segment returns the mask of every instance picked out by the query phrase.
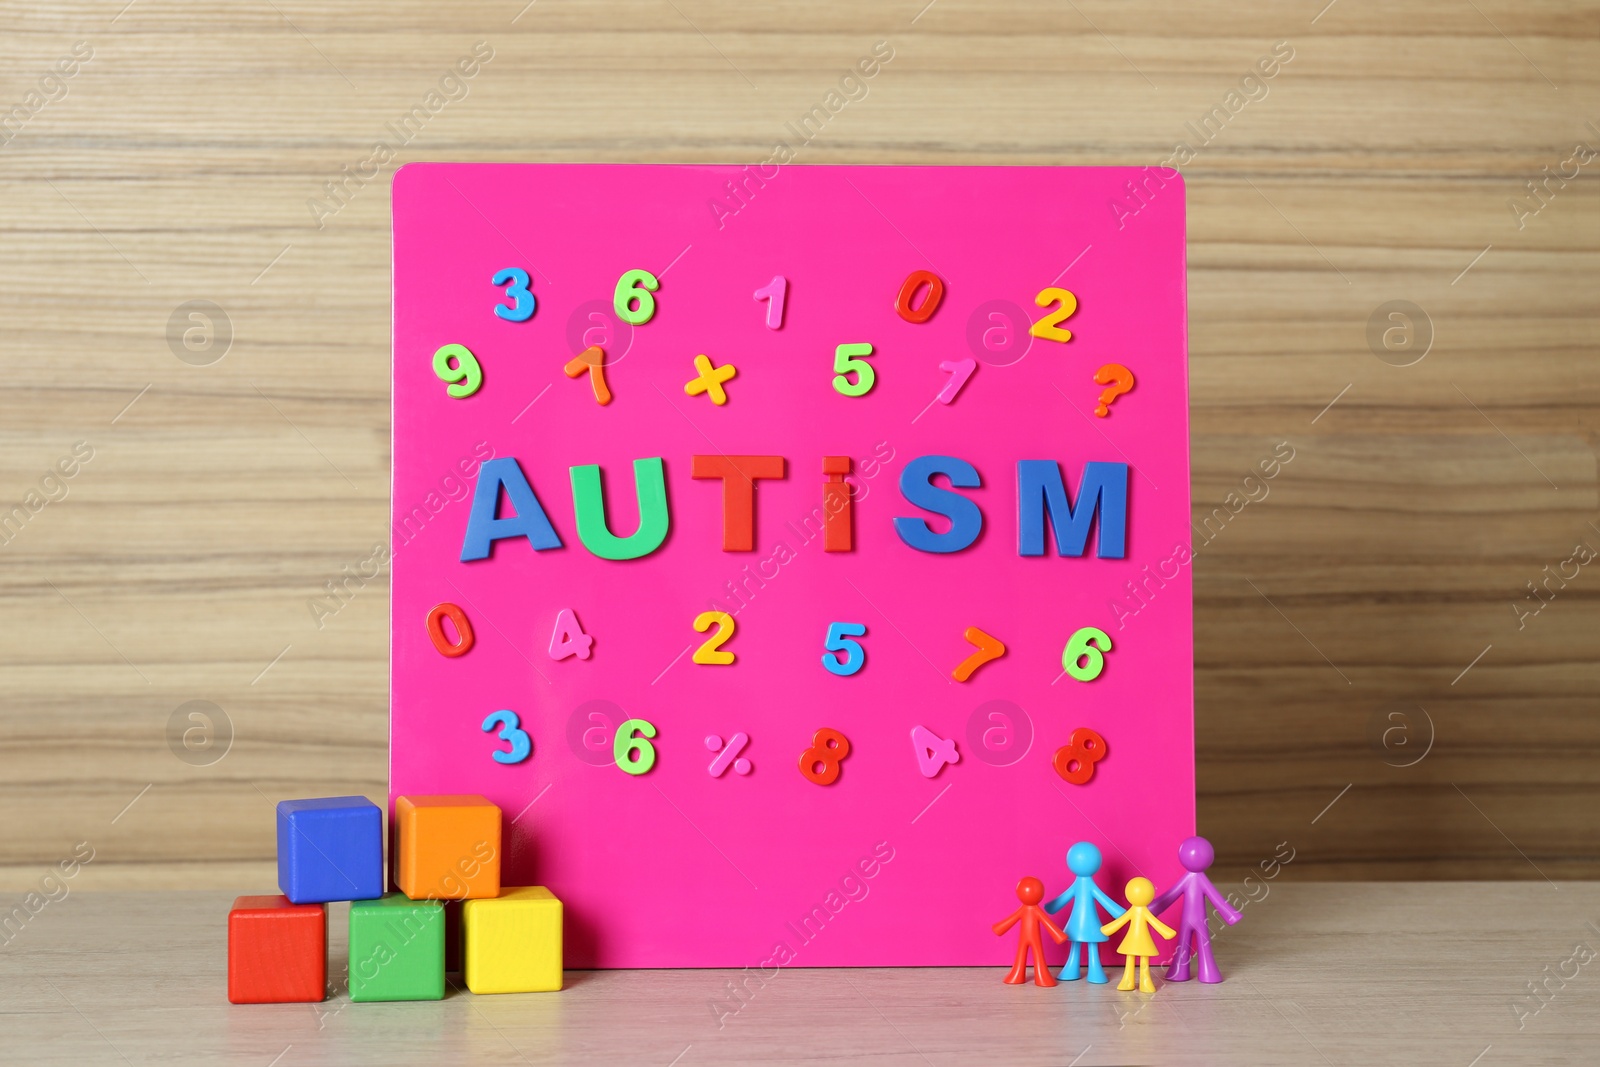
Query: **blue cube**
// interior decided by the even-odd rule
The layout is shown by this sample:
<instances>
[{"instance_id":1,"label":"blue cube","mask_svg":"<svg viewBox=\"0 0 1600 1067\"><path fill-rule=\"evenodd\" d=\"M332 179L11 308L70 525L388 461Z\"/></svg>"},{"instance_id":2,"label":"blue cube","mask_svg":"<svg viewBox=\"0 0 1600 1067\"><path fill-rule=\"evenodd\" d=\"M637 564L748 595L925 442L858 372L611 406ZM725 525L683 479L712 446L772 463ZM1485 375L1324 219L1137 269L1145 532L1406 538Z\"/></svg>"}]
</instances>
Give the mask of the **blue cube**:
<instances>
[{"instance_id":1,"label":"blue cube","mask_svg":"<svg viewBox=\"0 0 1600 1067\"><path fill-rule=\"evenodd\" d=\"M374 899L383 896L382 813L380 808L361 795L284 801L277 805L278 886L284 895L295 904Z\"/></svg>"}]
</instances>

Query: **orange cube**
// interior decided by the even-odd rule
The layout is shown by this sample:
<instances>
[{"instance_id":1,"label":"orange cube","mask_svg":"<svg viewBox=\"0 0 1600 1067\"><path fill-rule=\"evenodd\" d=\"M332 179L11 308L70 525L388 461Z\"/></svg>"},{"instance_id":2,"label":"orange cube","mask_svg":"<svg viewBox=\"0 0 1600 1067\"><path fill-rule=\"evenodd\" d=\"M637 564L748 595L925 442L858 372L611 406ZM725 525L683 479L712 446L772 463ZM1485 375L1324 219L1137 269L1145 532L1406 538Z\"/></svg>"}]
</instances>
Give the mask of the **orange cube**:
<instances>
[{"instance_id":1,"label":"orange cube","mask_svg":"<svg viewBox=\"0 0 1600 1067\"><path fill-rule=\"evenodd\" d=\"M480 795L397 797L394 819L398 829L398 845L394 883L412 900L455 900L497 897L500 889L501 810Z\"/></svg>"}]
</instances>

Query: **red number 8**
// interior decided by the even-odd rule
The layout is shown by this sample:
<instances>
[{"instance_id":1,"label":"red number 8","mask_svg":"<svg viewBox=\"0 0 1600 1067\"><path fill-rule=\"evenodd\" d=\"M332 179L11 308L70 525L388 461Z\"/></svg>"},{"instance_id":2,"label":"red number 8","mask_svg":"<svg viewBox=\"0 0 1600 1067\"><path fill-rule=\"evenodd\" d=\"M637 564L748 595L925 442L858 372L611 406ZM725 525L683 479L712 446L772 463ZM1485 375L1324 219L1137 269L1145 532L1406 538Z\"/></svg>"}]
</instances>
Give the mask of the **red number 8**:
<instances>
[{"instance_id":1,"label":"red number 8","mask_svg":"<svg viewBox=\"0 0 1600 1067\"><path fill-rule=\"evenodd\" d=\"M815 732L812 740L813 746L802 753L799 760L799 768L802 774L813 783L825 786L830 785L838 779L841 771L840 762L851 753L851 744L842 733L830 728L821 728Z\"/></svg>"},{"instance_id":2,"label":"red number 8","mask_svg":"<svg viewBox=\"0 0 1600 1067\"><path fill-rule=\"evenodd\" d=\"M1090 782L1094 775L1095 765L1107 755L1107 745L1102 736L1092 729L1085 727L1072 731L1067 745L1057 750L1053 759L1054 770L1069 784L1084 785Z\"/></svg>"}]
</instances>

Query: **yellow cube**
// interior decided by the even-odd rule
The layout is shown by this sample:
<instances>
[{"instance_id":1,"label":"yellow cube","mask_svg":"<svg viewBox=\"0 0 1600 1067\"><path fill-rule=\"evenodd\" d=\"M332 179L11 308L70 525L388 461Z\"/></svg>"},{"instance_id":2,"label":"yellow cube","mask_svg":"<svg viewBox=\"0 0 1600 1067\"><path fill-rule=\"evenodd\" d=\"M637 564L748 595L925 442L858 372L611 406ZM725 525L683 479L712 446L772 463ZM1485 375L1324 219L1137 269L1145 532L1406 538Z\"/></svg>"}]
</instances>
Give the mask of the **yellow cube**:
<instances>
[{"instance_id":1,"label":"yellow cube","mask_svg":"<svg viewBox=\"0 0 1600 1067\"><path fill-rule=\"evenodd\" d=\"M497 897L466 900L462 905L463 941L463 978L473 994L552 991L563 988L563 905L545 886L502 888Z\"/></svg>"}]
</instances>

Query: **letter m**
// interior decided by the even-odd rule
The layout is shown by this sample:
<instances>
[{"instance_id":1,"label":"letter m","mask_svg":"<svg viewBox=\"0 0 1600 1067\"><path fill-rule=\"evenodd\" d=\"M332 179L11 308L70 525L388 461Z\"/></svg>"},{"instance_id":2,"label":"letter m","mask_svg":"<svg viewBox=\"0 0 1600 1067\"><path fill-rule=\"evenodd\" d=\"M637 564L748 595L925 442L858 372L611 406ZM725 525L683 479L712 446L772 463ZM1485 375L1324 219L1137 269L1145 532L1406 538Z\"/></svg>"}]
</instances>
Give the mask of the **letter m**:
<instances>
[{"instance_id":1,"label":"letter m","mask_svg":"<svg viewBox=\"0 0 1600 1067\"><path fill-rule=\"evenodd\" d=\"M1082 557L1095 516L1099 512L1097 557L1119 559L1125 557L1128 467L1126 463L1086 462L1074 505L1064 485L1058 462L1048 460L1022 460L1018 462L1019 555L1024 556L1044 555L1046 516L1054 531L1058 556Z\"/></svg>"}]
</instances>

